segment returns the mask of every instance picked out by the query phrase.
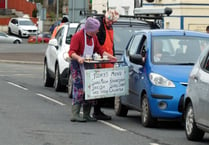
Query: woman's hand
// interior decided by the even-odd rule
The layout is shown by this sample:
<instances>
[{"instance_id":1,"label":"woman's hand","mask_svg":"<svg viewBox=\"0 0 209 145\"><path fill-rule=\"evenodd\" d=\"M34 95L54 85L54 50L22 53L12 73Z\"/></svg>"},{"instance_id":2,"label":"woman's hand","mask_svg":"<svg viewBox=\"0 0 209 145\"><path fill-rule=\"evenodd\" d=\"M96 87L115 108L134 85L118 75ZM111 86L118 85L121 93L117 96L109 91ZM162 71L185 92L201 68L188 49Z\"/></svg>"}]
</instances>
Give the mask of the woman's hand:
<instances>
[{"instance_id":1,"label":"woman's hand","mask_svg":"<svg viewBox=\"0 0 209 145\"><path fill-rule=\"evenodd\" d=\"M103 56L105 55L108 56L109 60L116 62L117 60L118 59L114 56L106 52L105 53L104 51Z\"/></svg>"},{"instance_id":2,"label":"woman's hand","mask_svg":"<svg viewBox=\"0 0 209 145\"><path fill-rule=\"evenodd\" d=\"M117 58L111 55L107 57L110 58L108 59L114 62L118 61L117 60Z\"/></svg>"},{"instance_id":3,"label":"woman's hand","mask_svg":"<svg viewBox=\"0 0 209 145\"><path fill-rule=\"evenodd\" d=\"M79 56L77 60L79 62L77 63L83 64L84 62L84 58Z\"/></svg>"},{"instance_id":4,"label":"woman's hand","mask_svg":"<svg viewBox=\"0 0 209 145\"><path fill-rule=\"evenodd\" d=\"M78 63L83 64L84 60L84 58L80 56L75 53L74 53L71 55L72 59L79 61L78 62Z\"/></svg>"}]
</instances>

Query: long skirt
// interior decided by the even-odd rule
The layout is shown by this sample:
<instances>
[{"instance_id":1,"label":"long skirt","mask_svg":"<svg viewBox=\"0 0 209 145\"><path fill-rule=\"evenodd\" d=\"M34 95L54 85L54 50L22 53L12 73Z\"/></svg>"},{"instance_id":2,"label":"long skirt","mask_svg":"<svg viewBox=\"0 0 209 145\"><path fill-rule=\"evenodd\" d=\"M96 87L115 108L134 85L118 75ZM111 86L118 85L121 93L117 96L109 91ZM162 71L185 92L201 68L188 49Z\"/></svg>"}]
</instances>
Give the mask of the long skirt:
<instances>
[{"instance_id":1,"label":"long skirt","mask_svg":"<svg viewBox=\"0 0 209 145\"><path fill-rule=\"evenodd\" d=\"M82 75L81 71L85 71L80 69L80 66L78 62L74 60L72 60L71 63L70 67L71 71L72 79L73 86L72 97L72 102L73 106L75 104L89 104L87 103L95 104L95 101L94 100L88 101L85 100L84 95L84 91L85 93L83 86L84 86L83 84Z\"/></svg>"}]
</instances>

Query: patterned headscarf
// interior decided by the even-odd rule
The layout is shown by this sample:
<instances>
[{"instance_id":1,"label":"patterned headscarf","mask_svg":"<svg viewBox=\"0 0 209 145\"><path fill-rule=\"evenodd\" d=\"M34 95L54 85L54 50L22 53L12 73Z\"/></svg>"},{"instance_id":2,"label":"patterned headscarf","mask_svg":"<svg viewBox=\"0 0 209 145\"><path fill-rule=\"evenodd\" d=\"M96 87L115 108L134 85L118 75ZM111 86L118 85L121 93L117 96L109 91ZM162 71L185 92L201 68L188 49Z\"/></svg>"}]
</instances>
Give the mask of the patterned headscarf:
<instances>
[{"instance_id":1,"label":"patterned headscarf","mask_svg":"<svg viewBox=\"0 0 209 145\"><path fill-rule=\"evenodd\" d=\"M109 10L105 13L105 17L110 20L113 21L117 21L119 17L119 13L115 10Z\"/></svg>"}]
</instances>

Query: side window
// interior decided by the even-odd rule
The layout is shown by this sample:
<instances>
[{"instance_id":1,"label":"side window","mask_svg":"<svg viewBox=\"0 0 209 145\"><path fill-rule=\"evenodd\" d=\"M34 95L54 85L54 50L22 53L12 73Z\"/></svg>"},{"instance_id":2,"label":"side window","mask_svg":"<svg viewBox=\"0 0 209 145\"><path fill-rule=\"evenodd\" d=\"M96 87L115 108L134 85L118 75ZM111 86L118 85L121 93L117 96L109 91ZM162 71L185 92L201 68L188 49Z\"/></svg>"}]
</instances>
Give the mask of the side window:
<instances>
[{"instance_id":1,"label":"side window","mask_svg":"<svg viewBox=\"0 0 209 145\"><path fill-rule=\"evenodd\" d=\"M63 27L59 29L55 36L55 37L58 41L59 36L60 37L63 30Z\"/></svg>"},{"instance_id":2,"label":"side window","mask_svg":"<svg viewBox=\"0 0 209 145\"><path fill-rule=\"evenodd\" d=\"M128 49L128 54L131 55L139 53L139 48L141 40L143 35L139 34L140 35L137 35L133 38L131 43Z\"/></svg>"},{"instance_id":3,"label":"side window","mask_svg":"<svg viewBox=\"0 0 209 145\"><path fill-rule=\"evenodd\" d=\"M13 19L12 18L11 23L15 24L15 20Z\"/></svg>"},{"instance_id":4,"label":"side window","mask_svg":"<svg viewBox=\"0 0 209 145\"><path fill-rule=\"evenodd\" d=\"M57 39L59 45L62 45L62 40L64 27L63 27L61 28L60 28L56 34L55 38Z\"/></svg>"},{"instance_id":5,"label":"side window","mask_svg":"<svg viewBox=\"0 0 209 145\"><path fill-rule=\"evenodd\" d=\"M137 54L141 54L143 58L144 56L145 58L146 53L147 43L147 37L144 35L143 35L138 48Z\"/></svg>"}]
</instances>

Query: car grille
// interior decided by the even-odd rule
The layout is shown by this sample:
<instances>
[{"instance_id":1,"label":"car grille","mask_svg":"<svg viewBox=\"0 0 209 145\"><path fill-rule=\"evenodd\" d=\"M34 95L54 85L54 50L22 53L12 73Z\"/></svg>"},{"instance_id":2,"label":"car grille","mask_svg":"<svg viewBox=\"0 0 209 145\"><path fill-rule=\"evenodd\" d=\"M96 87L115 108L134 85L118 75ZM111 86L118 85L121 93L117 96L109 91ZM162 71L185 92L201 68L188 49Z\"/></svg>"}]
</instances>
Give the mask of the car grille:
<instances>
[{"instance_id":1,"label":"car grille","mask_svg":"<svg viewBox=\"0 0 209 145\"><path fill-rule=\"evenodd\" d=\"M36 32L36 30L29 30L27 31L31 33L32 32Z\"/></svg>"}]
</instances>

